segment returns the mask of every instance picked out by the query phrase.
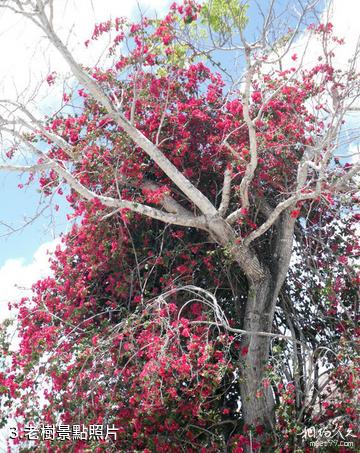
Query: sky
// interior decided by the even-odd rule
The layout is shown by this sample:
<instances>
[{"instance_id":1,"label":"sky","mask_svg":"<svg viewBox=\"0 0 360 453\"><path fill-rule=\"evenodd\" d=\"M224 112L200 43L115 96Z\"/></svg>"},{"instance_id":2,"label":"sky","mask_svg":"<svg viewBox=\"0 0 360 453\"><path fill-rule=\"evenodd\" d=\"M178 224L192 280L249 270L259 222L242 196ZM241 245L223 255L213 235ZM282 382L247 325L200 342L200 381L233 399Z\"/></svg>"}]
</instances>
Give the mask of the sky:
<instances>
[{"instance_id":1,"label":"sky","mask_svg":"<svg viewBox=\"0 0 360 453\"><path fill-rule=\"evenodd\" d=\"M60 205L59 213L48 209L31 223L30 221L43 206L35 185L19 190L17 184L26 182L26 175L0 174L0 320L7 316L6 304L9 298L18 298L23 294L19 287L30 287L32 283L49 272L46 262L46 249L54 245L59 234L68 230L70 226L66 218L67 208L61 198L54 202ZM46 112L56 100L59 94L57 88L45 90L41 82L51 70L66 75L67 69L60 57L42 39L41 35L37 29L20 17L0 10L0 50L1 60L7 63L0 66L0 99L18 97L23 101L28 99L26 93L38 92L36 103L31 104L40 114ZM130 17L138 14L139 6L136 0L121 1L117 0L55 0L55 25L63 39L67 41L70 48L78 60L84 64L94 64L102 53L104 42L99 42L90 46L90 50L85 50L84 43L92 33L94 23L106 20L110 17L126 16ZM346 64L355 47L359 33L358 20L360 16L360 0L334 0L332 21L339 36L345 38L347 44L342 48L336 61L340 67ZM140 2L142 11L150 13L154 9L160 14L170 2L166 0L143 0ZM313 63L317 52L316 45L312 45L308 53L307 64ZM1 222L12 225L18 232L6 235L7 229ZM305 45L301 39L295 45L294 49L298 51ZM30 222L24 229L19 227ZM358 117L353 117L353 122L358 121ZM267 5L266 0L259 2Z\"/></svg>"},{"instance_id":2,"label":"sky","mask_svg":"<svg viewBox=\"0 0 360 453\"><path fill-rule=\"evenodd\" d=\"M0 54L2 63L0 67L0 99L18 99L25 105L29 99L32 110L42 114L50 111L49 106L57 105L60 94L58 87L50 88L42 82L51 71L55 71L66 76L68 70L61 57L42 38L41 32L32 24L11 12L0 9ZM46 210L45 214L19 233L7 235L8 229L2 222L17 230L35 216L37 211L43 209L35 184L25 190L18 190L18 184L26 182L26 175L0 174L0 267L8 259L19 257L29 260L38 247L45 241L51 240L66 228L66 203L62 203L61 198L55 201L62 208L56 218L56 223L53 222L53 216L50 210ZM78 61L86 65L95 64L98 60L105 43L100 41L94 43L85 50L84 42L92 35L94 24L113 17L126 16L134 16L140 10L150 13L154 9L160 12L169 4L169 0L141 0L139 4L136 0L123 1L115 0L55 0L55 27L64 41L68 43L69 47ZM38 93L35 102L30 102L34 92Z\"/></svg>"},{"instance_id":3,"label":"sky","mask_svg":"<svg viewBox=\"0 0 360 453\"><path fill-rule=\"evenodd\" d=\"M44 209L48 203L46 199L42 200L35 184L20 190L17 185L27 182L27 175L6 174L0 173L0 322L8 316L7 304L9 300L17 299L31 293L21 288L30 288L33 283L49 273L47 249L53 249L61 232L69 231L70 225L66 218L67 210L66 202L60 197L53 201L51 208ZM61 58L41 39L41 35L36 28L18 16L0 10L0 51L1 61L7 64L0 64L0 99L26 99L26 93L41 92L37 98L36 107L40 114L46 112L49 106L55 103L59 91L46 89L40 82L54 69L59 74L67 74L67 68ZM91 36L94 24L115 17L124 16L133 17L137 14L140 6L142 11L150 13L155 10L160 13L170 2L166 0L142 0L139 4L134 0L125 1L113 0L55 0L55 5L61 5L55 11L55 25L60 32L60 36L65 40L78 60L85 64L95 64L105 43L101 42L90 45L89 50L85 50L84 42ZM8 234L7 224L17 231ZM55 203L61 207L56 213L53 208ZM41 215L36 215L41 210Z\"/></svg>"}]
</instances>

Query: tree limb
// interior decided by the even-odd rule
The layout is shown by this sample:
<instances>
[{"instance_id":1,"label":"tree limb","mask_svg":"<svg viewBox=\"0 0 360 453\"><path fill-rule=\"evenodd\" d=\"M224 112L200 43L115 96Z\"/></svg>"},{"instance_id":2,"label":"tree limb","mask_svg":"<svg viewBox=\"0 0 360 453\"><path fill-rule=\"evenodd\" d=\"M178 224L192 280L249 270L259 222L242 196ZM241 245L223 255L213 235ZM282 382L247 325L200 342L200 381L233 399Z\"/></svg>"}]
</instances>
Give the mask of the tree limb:
<instances>
[{"instance_id":1,"label":"tree limb","mask_svg":"<svg viewBox=\"0 0 360 453\"><path fill-rule=\"evenodd\" d=\"M221 216L225 215L230 203L231 187L232 174L232 170L228 168L226 168L224 174L224 179L222 191L222 197L221 202L219 208L219 213Z\"/></svg>"},{"instance_id":2,"label":"tree limb","mask_svg":"<svg viewBox=\"0 0 360 453\"><path fill-rule=\"evenodd\" d=\"M43 8L40 7L37 13L47 37L54 46L63 57L68 64L74 75L88 90L93 97L107 110L109 117L113 119L145 153L149 155L155 162L173 182L200 210L205 215L218 215L217 210L207 197L192 184L164 155L156 146L115 109L112 103L97 83L84 70L76 61L68 49L61 40L54 30L47 17ZM38 4L43 6L42 2L38 0Z\"/></svg>"}]
</instances>

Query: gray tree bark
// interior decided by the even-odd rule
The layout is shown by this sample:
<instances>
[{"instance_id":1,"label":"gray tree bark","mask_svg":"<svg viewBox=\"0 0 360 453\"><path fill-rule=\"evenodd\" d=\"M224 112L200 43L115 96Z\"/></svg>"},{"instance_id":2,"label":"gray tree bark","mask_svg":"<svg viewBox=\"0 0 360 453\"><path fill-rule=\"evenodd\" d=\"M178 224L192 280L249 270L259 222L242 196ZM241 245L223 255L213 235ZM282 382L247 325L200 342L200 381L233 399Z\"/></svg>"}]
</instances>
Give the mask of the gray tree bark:
<instances>
[{"instance_id":1,"label":"gray tree bark","mask_svg":"<svg viewBox=\"0 0 360 453\"><path fill-rule=\"evenodd\" d=\"M269 358L270 346L270 337L257 334L255 332L271 332L275 310L279 294L289 268L293 242L293 237L295 221L286 211L277 220L269 246L271 258L269 264L261 264L261 257L254 256L258 268L244 267L240 256L238 261L248 280L249 288L242 328L251 334L244 336L241 348L247 348L247 352L239 363L240 375L239 383L243 420L246 425L251 426L262 425L266 431L271 431L274 427L275 423L274 400L271 388L265 388L263 382Z\"/></svg>"}]
</instances>

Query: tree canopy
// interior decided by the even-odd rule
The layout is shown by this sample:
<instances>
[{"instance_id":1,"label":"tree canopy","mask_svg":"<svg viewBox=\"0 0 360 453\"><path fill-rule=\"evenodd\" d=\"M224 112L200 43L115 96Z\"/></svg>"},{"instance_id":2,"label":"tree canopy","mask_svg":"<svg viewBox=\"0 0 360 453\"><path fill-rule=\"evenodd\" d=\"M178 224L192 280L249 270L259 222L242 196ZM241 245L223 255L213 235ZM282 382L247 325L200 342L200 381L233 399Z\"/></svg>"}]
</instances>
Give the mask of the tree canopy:
<instances>
[{"instance_id":1,"label":"tree canopy","mask_svg":"<svg viewBox=\"0 0 360 453\"><path fill-rule=\"evenodd\" d=\"M271 34L278 18L271 3L258 38L250 42L245 32L249 22L247 3L215 0L201 4L191 0L172 5L164 18L142 18L136 23L122 17L96 25L86 47L103 36L112 36L109 48L110 67L83 67L59 38L52 23L52 1L9 2L0 6L12 8L36 23L65 59L74 77L72 88L63 94L64 109L40 119L20 99L3 101L0 129L14 139L1 170L30 173L29 183L37 177L44 195L63 191L75 221L51 259L53 276L34 283L32 298L11 303L16 313L20 346L13 351L4 325L0 342L3 352L0 393L3 422L17 421L16 443L25 451L104 451L183 452L207 451L305 451L308 446L302 433L313 426L324 429L334 424L354 442L356 415L355 391L358 384L358 365L356 361L356 321L358 302L356 267L356 179L360 166L350 158L338 158L347 111L355 107L359 94L359 77L354 60L345 68L334 68L333 57L343 40L337 38L330 23L315 23L314 4L305 1L294 26L281 36ZM29 442L29 423L42 428L53 425L112 427L117 435L48 437L40 434ZM322 44L314 66L303 65L303 55L292 53L292 45L311 17L314 21L305 32ZM218 54L221 50L243 60L243 72L229 76ZM15 165L11 159L24 147L35 156L32 165ZM47 84L57 83L57 73L49 73Z\"/></svg>"}]
</instances>

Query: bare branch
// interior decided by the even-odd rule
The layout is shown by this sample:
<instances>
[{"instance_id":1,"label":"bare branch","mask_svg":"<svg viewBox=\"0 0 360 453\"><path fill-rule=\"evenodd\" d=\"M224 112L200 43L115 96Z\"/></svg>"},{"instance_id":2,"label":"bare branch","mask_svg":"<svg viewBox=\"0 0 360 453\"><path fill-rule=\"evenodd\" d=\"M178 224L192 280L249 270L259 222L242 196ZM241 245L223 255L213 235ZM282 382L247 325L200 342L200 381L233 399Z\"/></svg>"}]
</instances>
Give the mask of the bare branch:
<instances>
[{"instance_id":1,"label":"bare branch","mask_svg":"<svg viewBox=\"0 0 360 453\"><path fill-rule=\"evenodd\" d=\"M107 110L109 117L113 119L145 153L149 155L164 172L183 193L206 215L217 215L217 210L205 195L194 186L164 155L159 149L114 108L112 103L100 87L83 69L76 61L68 49L56 33L50 23L44 11L40 9L38 15L46 35L50 41L67 62L74 75L88 90L94 98Z\"/></svg>"},{"instance_id":2,"label":"bare branch","mask_svg":"<svg viewBox=\"0 0 360 453\"><path fill-rule=\"evenodd\" d=\"M51 168L61 177L66 180L70 187L85 199L90 200L97 199L105 206L117 209L128 209L163 222L177 225L194 227L206 230L207 226L206 220L204 216L196 217L192 214L182 212L182 214L164 212L158 209L139 203L118 199L97 194L87 188L78 181L77 178L56 161L52 159L35 147L33 143L25 139L17 131L12 131L13 135L17 137L25 143L33 151L35 155L41 156L45 161L45 163L31 166L21 166L1 165L0 170L14 171L23 172L28 171L33 172ZM167 206L171 203L168 199Z\"/></svg>"},{"instance_id":3,"label":"bare branch","mask_svg":"<svg viewBox=\"0 0 360 453\"><path fill-rule=\"evenodd\" d=\"M30 119L31 123L27 122L22 118L16 117L15 121L7 121L3 118L0 117L4 124L21 125L27 128L36 134L40 131L43 135L60 148L72 159L74 160L76 159L73 146L72 146L65 140L60 136L46 129L42 123L23 105L19 103L6 100L0 100L0 102L7 103L11 104L16 107L22 112Z\"/></svg>"},{"instance_id":4,"label":"bare branch","mask_svg":"<svg viewBox=\"0 0 360 453\"><path fill-rule=\"evenodd\" d=\"M27 172L28 173L34 173L46 170L52 167L49 163L41 163L43 164L28 165L24 165L24 166L20 165L2 164L0 164L0 171L13 172L19 173L18 174Z\"/></svg>"},{"instance_id":5,"label":"bare branch","mask_svg":"<svg viewBox=\"0 0 360 453\"><path fill-rule=\"evenodd\" d=\"M245 90L244 94L243 111L244 119L248 129L249 137L250 161L246 167L245 174L240 185L240 196L242 208L248 209L249 201L248 190L255 173L258 163L257 143L255 126L253 121L250 116L250 94L251 86L256 67L256 63L251 63L251 47L247 46L245 50L246 65L247 65L245 80Z\"/></svg>"},{"instance_id":6,"label":"bare branch","mask_svg":"<svg viewBox=\"0 0 360 453\"><path fill-rule=\"evenodd\" d=\"M277 205L273 210L266 221L256 230L249 234L243 241L246 246L266 232L276 221L280 214L288 208L294 206L298 201L310 199L320 196L321 192L316 190L308 193L304 193L296 194L290 197Z\"/></svg>"},{"instance_id":7,"label":"bare branch","mask_svg":"<svg viewBox=\"0 0 360 453\"><path fill-rule=\"evenodd\" d=\"M219 208L219 213L221 216L225 215L230 203L231 189L232 171L230 168L226 168L224 172L224 179L222 191L222 197L221 202Z\"/></svg>"}]
</instances>

